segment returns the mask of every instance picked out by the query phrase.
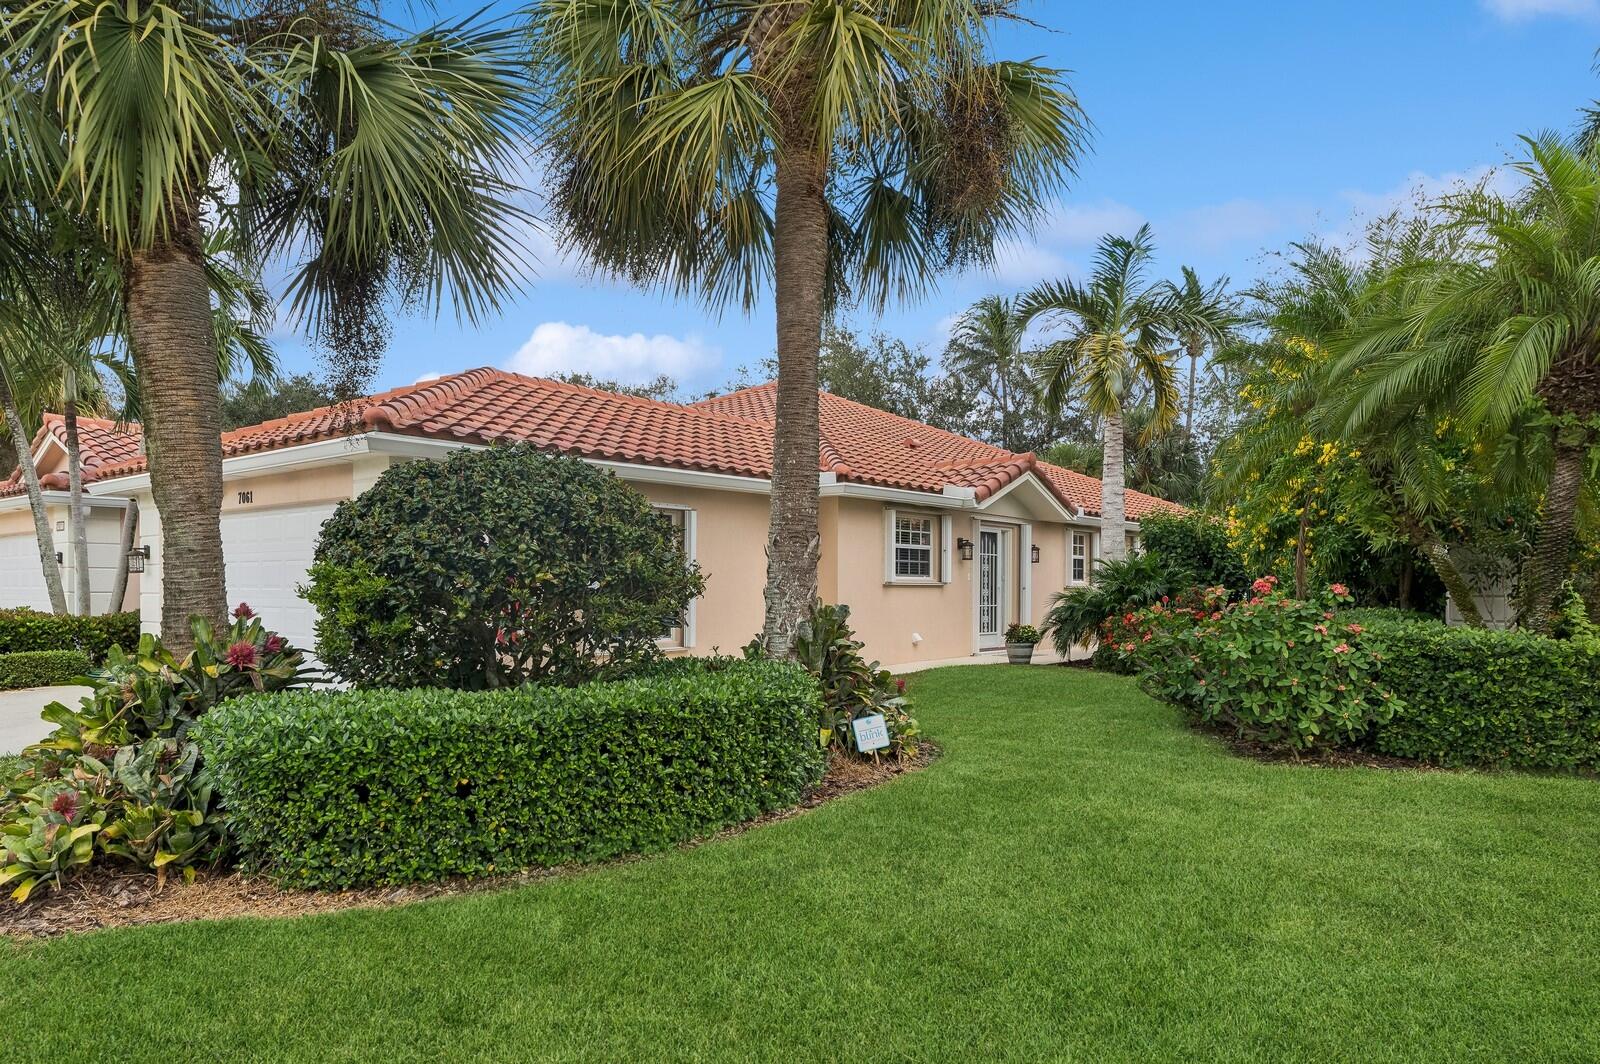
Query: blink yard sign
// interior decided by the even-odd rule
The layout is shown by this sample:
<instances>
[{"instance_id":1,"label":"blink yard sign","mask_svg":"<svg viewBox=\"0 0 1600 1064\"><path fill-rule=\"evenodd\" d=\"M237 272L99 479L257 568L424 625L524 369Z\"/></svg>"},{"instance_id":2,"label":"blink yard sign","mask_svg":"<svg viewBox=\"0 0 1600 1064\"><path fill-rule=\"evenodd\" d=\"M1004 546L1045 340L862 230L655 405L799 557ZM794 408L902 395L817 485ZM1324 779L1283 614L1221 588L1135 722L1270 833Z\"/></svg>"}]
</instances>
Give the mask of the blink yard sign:
<instances>
[{"instance_id":1,"label":"blink yard sign","mask_svg":"<svg viewBox=\"0 0 1600 1064\"><path fill-rule=\"evenodd\" d=\"M882 715L876 714L859 717L852 721L852 727L857 749L864 754L889 747L889 739L885 719Z\"/></svg>"}]
</instances>

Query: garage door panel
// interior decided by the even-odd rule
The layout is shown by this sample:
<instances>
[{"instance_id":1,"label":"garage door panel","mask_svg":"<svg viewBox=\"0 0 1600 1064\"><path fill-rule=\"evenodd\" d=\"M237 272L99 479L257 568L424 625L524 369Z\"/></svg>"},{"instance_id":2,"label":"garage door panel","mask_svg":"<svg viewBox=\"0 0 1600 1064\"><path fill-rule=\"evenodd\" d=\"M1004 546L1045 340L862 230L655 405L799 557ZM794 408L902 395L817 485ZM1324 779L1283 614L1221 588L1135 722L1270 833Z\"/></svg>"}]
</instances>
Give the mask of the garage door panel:
<instances>
[{"instance_id":1,"label":"garage door panel","mask_svg":"<svg viewBox=\"0 0 1600 1064\"><path fill-rule=\"evenodd\" d=\"M48 612L51 608L36 541L32 533L0 537L0 607L24 606Z\"/></svg>"},{"instance_id":2,"label":"garage door panel","mask_svg":"<svg viewBox=\"0 0 1600 1064\"><path fill-rule=\"evenodd\" d=\"M333 514L335 504L321 504L312 506L228 513L222 517L222 533L229 603L247 602L267 627L284 635L293 644L311 651L315 644L315 610L299 596L296 590L306 579L322 524Z\"/></svg>"}]
</instances>

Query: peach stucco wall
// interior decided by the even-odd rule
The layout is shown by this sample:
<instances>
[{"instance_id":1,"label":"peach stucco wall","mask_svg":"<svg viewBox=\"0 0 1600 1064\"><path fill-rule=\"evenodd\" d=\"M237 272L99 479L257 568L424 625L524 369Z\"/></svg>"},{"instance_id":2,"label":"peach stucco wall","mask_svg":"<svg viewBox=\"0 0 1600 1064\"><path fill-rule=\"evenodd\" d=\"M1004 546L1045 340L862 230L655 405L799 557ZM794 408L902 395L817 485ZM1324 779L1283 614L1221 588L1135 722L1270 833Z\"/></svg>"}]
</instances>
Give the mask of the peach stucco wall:
<instances>
[{"instance_id":1,"label":"peach stucco wall","mask_svg":"<svg viewBox=\"0 0 1600 1064\"><path fill-rule=\"evenodd\" d=\"M647 483L634 484L656 505L684 507L695 511L695 559L706 579L706 590L695 606L693 653L710 653L714 648L733 655L762 628L769 502L766 495L743 492L699 489Z\"/></svg>"}]
</instances>

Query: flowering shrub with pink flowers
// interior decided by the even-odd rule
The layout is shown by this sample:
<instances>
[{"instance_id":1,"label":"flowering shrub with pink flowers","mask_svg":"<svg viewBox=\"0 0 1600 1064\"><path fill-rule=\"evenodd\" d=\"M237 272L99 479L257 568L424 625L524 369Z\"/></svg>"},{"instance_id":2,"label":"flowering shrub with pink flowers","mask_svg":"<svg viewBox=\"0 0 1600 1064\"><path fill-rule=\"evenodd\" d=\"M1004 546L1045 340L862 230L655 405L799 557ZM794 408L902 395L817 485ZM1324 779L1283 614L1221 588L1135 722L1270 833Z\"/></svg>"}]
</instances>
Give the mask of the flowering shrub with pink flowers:
<instances>
[{"instance_id":1,"label":"flowering shrub with pink flowers","mask_svg":"<svg viewBox=\"0 0 1600 1064\"><path fill-rule=\"evenodd\" d=\"M1154 695L1180 705L1199 720L1231 726L1243 737L1300 750L1351 743L1402 708L1398 697L1377 678L1383 654L1359 623L1341 621L1335 611L1350 600L1348 589L1336 583L1309 601L1292 598L1269 576L1254 580L1247 600L1229 603L1224 588L1207 589L1196 601L1157 604L1123 618L1113 634L1116 652L1139 673L1142 684Z\"/></svg>"},{"instance_id":2,"label":"flowering shrub with pink flowers","mask_svg":"<svg viewBox=\"0 0 1600 1064\"><path fill-rule=\"evenodd\" d=\"M40 714L57 727L49 737L26 750L15 778L0 781L0 882L21 902L39 887L58 887L68 873L103 855L164 874L168 868L190 869L219 860L230 848L226 827L189 729L214 706L239 694L309 686L316 679L302 653L265 627L248 606L240 603L226 632L216 632L204 621L193 622L193 650L180 660L153 635L143 635L132 655L113 647L103 668L89 674L95 686L76 709L54 702Z\"/></svg>"}]
</instances>

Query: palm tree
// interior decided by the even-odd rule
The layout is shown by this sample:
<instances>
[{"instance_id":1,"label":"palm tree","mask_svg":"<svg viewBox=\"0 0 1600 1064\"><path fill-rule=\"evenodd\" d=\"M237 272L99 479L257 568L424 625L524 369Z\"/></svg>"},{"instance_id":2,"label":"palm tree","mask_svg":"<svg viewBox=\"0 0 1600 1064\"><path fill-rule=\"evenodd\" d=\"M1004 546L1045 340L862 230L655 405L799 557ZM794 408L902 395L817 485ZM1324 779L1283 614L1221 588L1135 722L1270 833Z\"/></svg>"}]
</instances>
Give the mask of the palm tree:
<instances>
[{"instance_id":1,"label":"palm tree","mask_svg":"<svg viewBox=\"0 0 1600 1064\"><path fill-rule=\"evenodd\" d=\"M623 5L574 0L534 0L531 19L535 68L545 74L550 118L542 137L551 174L551 203L569 244L582 250L594 267L723 307L737 303L748 311L770 291L775 295L778 374L763 643L771 654L785 655L816 594L818 543L818 358L823 322L834 307L852 298L876 305L926 292L940 270L991 260L996 237L1030 224L1084 152L1085 120L1061 73L1032 63L993 61L987 53L991 23L1009 13L1009 3L945 0L914 4L877 0L842 5L830 0L641 0Z\"/></svg>"},{"instance_id":2,"label":"palm tree","mask_svg":"<svg viewBox=\"0 0 1600 1064\"><path fill-rule=\"evenodd\" d=\"M1189 361L1184 427L1188 437L1193 440L1198 365L1208 351L1214 353L1229 344L1242 320L1238 313L1237 301L1228 293L1228 277L1221 277L1208 286L1202 285L1196 272L1191 267L1182 266L1182 283L1173 287L1173 294L1179 316L1177 337Z\"/></svg>"},{"instance_id":3,"label":"palm tree","mask_svg":"<svg viewBox=\"0 0 1600 1064\"><path fill-rule=\"evenodd\" d=\"M946 356L948 368L971 380L982 382L1000 413L999 446L1012 451L1026 450L1019 438L1021 421L1018 403L1035 401L1032 394L1017 387L1019 379L1026 380L1026 357L1022 347L1026 327L1017 316L1012 300L1003 296L993 295L981 299L960 316L953 330Z\"/></svg>"},{"instance_id":4,"label":"palm tree","mask_svg":"<svg viewBox=\"0 0 1600 1064\"><path fill-rule=\"evenodd\" d=\"M1552 606L1570 564L1577 513L1592 449L1600 442L1600 180L1600 152L1584 151L1552 134L1524 139L1530 157L1516 165L1528 186L1511 200L1482 187L1445 197L1434 210L1440 224L1462 240L1458 254L1419 263L1391 279L1397 293L1394 310L1371 316L1340 349L1332 374L1351 395L1345 427L1352 432L1382 421L1390 410L1429 410L1454 417L1492 439L1500 436L1531 408L1541 411L1552 457L1537 540L1523 567L1518 588L1521 622L1537 630L1548 629Z\"/></svg>"},{"instance_id":5,"label":"palm tree","mask_svg":"<svg viewBox=\"0 0 1600 1064\"><path fill-rule=\"evenodd\" d=\"M1149 225L1144 225L1132 239L1107 235L1098 245L1090 278L1084 285L1068 280L1043 283L1021 298L1017 311L1026 324L1042 317L1064 334L1039 352L1037 374L1046 408L1058 412L1074 390L1082 393L1089 411L1101 421L1103 444L1101 489L1102 557L1114 561L1126 557L1124 413L1142 400L1152 407L1147 434L1163 433L1178 416L1179 393L1168 349L1182 319L1170 284L1146 284L1144 276L1154 252Z\"/></svg>"},{"instance_id":6,"label":"palm tree","mask_svg":"<svg viewBox=\"0 0 1600 1064\"><path fill-rule=\"evenodd\" d=\"M235 227L252 263L283 253L298 265L287 290L290 309L355 380L380 354L387 335L383 314L394 296L422 306L452 301L459 314L476 321L515 286L520 215L503 180L526 115L527 85L515 30L462 20L401 37L353 0L288 9L262 0L258 8L211 0L181 5L61 0L12 6L0 20L0 137L7 145L7 183L36 205L66 197L66 208L93 221L123 277L122 300L137 374L153 493L161 514L164 586L163 633L181 647L194 614L222 623L226 610L220 531L221 475L218 352L207 272L208 231L222 220Z\"/></svg>"}]
</instances>

